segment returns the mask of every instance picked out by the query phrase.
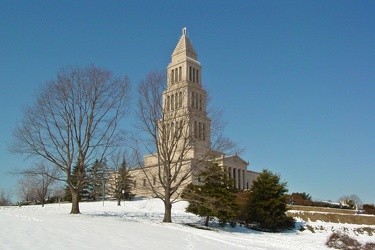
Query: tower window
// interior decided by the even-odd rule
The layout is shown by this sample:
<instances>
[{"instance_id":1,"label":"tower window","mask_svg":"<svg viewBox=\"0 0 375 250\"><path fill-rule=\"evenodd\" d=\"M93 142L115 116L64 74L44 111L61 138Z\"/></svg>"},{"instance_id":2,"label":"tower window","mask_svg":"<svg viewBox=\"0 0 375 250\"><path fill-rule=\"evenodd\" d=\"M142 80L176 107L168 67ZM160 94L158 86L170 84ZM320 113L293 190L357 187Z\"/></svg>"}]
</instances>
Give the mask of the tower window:
<instances>
[{"instance_id":1,"label":"tower window","mask_svg":"<svg viewBox=\"0 0 375 250\"><path fill-rule=\"evenodd\" d=\"M202 94L200 94L199 97L199 109L202 110Z\"/></svg>"},{"instance_id":2,"label":"tower window","mask_svg":"<svg viewBox=\"0 0 375 250\"><path fill-rule=\"evenodd\" d=\"M202 132L201 134L202 129L202 125L200 121L199 123L199 129L198 138L201 139L202 137Z\"/></svg>"},{"instance_id":3,"label":"tower window","mask_svg":"<svg viewBox=\"0 0 375 250\"><path fill-rule=\"evenodd\" d=\"M164 142L166 138L166 127L164 123L162 126L162 138Z\"/></svg>"},{"instance_id":4,"label":"tower window","mask_svg":"<svg viewBox=\"0 0 375 250\"><path fill-rule=\"evenodd\" d=\"M167 96L167 111L169 111L170 107L170 96Z\"/></svg>"},{"instance_id":5,"label":"tower window","mask_svg":"<svg viewBox=\"0 0 375 250\"><path fill-rule=\"evenodd\" d=\"M156 185L156 177L153 177L153 185Z\"/></svg>"},{"instance_id":6,"label":"tower window","mask_svg":"<svg viewBox=\"0 0 375 250\"><path fill-rule=\"evenodd\" d=\"M175 128L174 127L174 123L171 123L171 137L172 141L174 138Z\"/></svg>"},{"instance_id":7,"label":"tower window","mask_svg":"<svg viewBox=\"0 0 375 250\"><path fill-rule=\"evenodd\" d=\"M174 71L172 68L171 73L171 82L173 85L174 81Z\"/></svg>"},{"instance_id":8,"label":"tower window","mask_svg":"<svg viewBox=\"0 0 375 250\"><path fill-rule=\"evenodd\" d=\"M202 138L204 142L206 140L205 135L205 128L206 130L205 126L206 128L205 123L203 123L202 127L203 125L202 132Z\"/></svg>"},{"instance_id":9,"label":"tower window","mask_svg":"<svg viewBox=\"0 0 375 250\"><path fill-rule=\"evenodd\" d=\"M195 68L193 68L193 76L192 79L193 77L193 82L195 82Z\"/></svg>"},{"instance_id":10,"label":"tower window","mask_svg":"<svg viewBox=\"0 0 375 250\"><path fill-rule=\"evenodd\" d=\"M179 67L179 81L183 80L182 79L182 67Z\"/></svg>"},{"instance_id":11,"label":"tower window","mask_svg":"<svg viewBox=\"0 0 375 250\"><path fill-rule=\"evenodd\" d=\"M174 96L172 93L171 98L171 110L175 109L174 108Z\"/></svg>"},{"instance_id":12,"label":"tower window","mask_svg":"<svg viewBox=\"0 0 375 250\"><path fill-rule=\"evenodd\" d=\"M192 81L192 68L190 65L189 70L189 81Z\"/></svg>"},{"instance_id":13,"label":"tower window","mask_svg":"<svg viewBox=\"0 0 375 250\"><path fill-rule=\"evenodd\" d=\"M179 106L181 109L182 105L182 92L179 92Z\"/></svg>"},{"instance_id":14,"label":"tower window","mask_svg":"<svg viewBox=\"0 0 375 250\"><path fill-rule=\"evenodd\" d=\"M178 93L176 93L175 96L175 108L177 111L178 107Z\"/></svg>"},{"instance_id":15,"label":"tower window","mask_svg":"<svg viewBox=\"0 0 375 250\"><path fill-rule=\"evenodd\" d=\"M199 82L199 72L198 74L199 70L197 68L196 73L196 81L197 85Z\"/></svg>"},{"instance_id":16,"label":"tower window","mask_svg":"<svg viewBox=\"0 0 375 250\"><path fill-rule=\"evenodd\" d=\"M196 139L197 137L197 131L198 133L197 128L197 121L194 121L194 135Z\"/></svg>"},{"instance_id":17,"label":"tower window","mask_svg":"<svg viewBox=\"0 0 375 250\"><path fill-rule=\"evenodd\" d=\"M194 107L195 103L195 94L193 91L192 94L191 106Z\"/></svg>"},{"instance_id":18,"label":"tower window","mask_svg":"<svg viewBox=\"0 0 375 250\"><path fill-rule=\"evenodd\" d=\"M143 179L143 185L145 188L146 184L146 179Z\"/></svg>"},{"instance_id":19,"label":"tower window","mask_svg":"<svg viewBox=\"0 0 375 250\"><path fill-rule=\"evenodd\" d=\"M198 92L196 95L195 102L195 108L198 109L199 96Z\"/></svg>"},{"instance_id":20,"label":"tower window","mask_svg":"<svg viewBox=\"0 0 375 250\"><path fill-rule=\"evenodd\" d=\"M167 141L169 141L170 131L170 124L167 124L166 137Z\"/></svg>"},{"instance_id":21,"label":"tower window","mask_svg":"<svg viewBox=\"0 0 375 250\"><path fill-rule=\"evenodd\" d=\"M178 74L178 70L176 67L175 72L175 82L178 82L178 78L179 78Z\"/></svg>"}]
</instances>

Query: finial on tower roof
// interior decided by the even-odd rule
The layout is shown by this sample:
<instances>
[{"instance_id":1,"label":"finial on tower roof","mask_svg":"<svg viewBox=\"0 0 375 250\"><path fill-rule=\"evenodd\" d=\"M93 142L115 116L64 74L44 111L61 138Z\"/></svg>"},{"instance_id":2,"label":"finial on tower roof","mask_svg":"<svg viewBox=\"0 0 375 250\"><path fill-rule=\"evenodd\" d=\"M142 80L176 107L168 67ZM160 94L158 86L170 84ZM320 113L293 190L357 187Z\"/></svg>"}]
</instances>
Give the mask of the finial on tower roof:
<instances>
[{"instance_id":1,"label":"finial on tower roof","mask_svg":"<svg viewBox=\"0 0 375 250\"><path fill-rule=\"evenodd\" d=\"M185 26L182 30L182 35L186 35L186 28Z\"/></svg>"}]
</instances>

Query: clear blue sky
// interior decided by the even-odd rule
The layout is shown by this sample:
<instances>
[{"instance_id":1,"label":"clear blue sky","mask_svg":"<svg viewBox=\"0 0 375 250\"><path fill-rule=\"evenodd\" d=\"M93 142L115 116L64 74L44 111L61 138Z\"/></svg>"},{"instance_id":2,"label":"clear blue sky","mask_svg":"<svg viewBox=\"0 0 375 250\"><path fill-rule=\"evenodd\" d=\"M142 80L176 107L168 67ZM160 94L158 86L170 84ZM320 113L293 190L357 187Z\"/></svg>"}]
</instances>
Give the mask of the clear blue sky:
<instances>
[{"instance_id":1,"label":"clear blue sky","mask_svg":"<svg viewBox=\"0 0 375 250\"><path fill-rule=\"evenodd\" d=\"M226 134L246 149L242 157L250 162L249 169L259 171L265 168L280 174L283 180L287 181L290 192L308 192L315 199L337 200L340 196L356 194L366 203L375 203L375 1L153 1L13 1L3 0L0 5L0 189L17 191L16 178L5 173L14 167L27 166L32 163L9 153L6 148L11 138L11 131L18 120L22 119L22 108L33 102L33 94L43 83L54 78L61 67L95 65L104 67L121 76L128 75L135 86L149 71L165 68L170 61L170 56L181 35L181 28L186 27L203 69L203 84L212 96L214 105L224 109L224 118L227 122ZM129 127L133 118L129 117Z\"/></svg>"}]
</instances>

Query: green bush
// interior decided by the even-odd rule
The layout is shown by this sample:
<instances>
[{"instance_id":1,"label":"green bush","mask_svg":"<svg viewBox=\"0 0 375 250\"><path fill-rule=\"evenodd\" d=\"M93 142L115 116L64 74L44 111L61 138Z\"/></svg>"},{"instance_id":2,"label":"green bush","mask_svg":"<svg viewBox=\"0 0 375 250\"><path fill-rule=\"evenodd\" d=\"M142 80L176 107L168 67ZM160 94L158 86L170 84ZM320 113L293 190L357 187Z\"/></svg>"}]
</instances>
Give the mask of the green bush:
<instances>
[{"instance_id":1,"label":"green bush","mask_svg":"<svg viewBox=\"0 0 375 250\"><path fill-rule=\"evenodd\" d=\"M238 208L236 197L236 191L233 185L233 180L228 177L228 173L224 171L221 167L216 164L208 164L205 169L198 176L202 181L202 185L197 185L189 184L184 190L181 197L189 202L189 204L186 211L205 218L205 226L207 226L210 219L214 217L218 219L220 226L224 226L228 221L233 228L236 223Z\"/></svg>"},{"instance_id":2,"label":"green bush","mask_svg":"<svg viewBox=\"0 0 375 250\"><path fill-rule=\"evenodd\" d=\"M290 195L286 195L285 198L287 203L289 204L291 199L293 199L293 205L308 206L313 206L313 201L311 200L311 196L307 194L305 192L303 193L293 193Z\"/></svg>"},{"instance_id":3,"label":"green bush","mask_svg":"<svg viewBox=\"0 0 375 250\"><path fill-rule=\"evenodd\" d=\"M248 211L246 221L249 223L257 223L258 228L273 231L277 231L295 227L294 226L294 221L285 214L287 210L285 200L285 193L288 191L286 187L287 183L280 181L280 176L273 173L268 170L263 170L257 179L253 183L249 193L249 198L247 208Z\"/></svg>"}]
</instances>

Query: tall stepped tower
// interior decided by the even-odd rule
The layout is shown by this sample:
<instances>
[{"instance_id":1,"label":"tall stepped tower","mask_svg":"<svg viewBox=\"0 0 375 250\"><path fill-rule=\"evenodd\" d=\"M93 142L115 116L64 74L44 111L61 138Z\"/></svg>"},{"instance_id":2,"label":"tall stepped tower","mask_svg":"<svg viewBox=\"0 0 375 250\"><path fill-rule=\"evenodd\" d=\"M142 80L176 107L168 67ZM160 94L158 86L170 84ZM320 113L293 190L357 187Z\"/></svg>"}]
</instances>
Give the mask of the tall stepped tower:
<instances>
[{"instance_id":1,"label":"tall stepped tower","mask_svg":"<svg viewBox=\"0 0 375 250\"><path fill-rule=\"evenodd\" d=\"M186 33L186 28L182 28L182 35L173 52L171 57L171 61L167 68L167 89L163 93L163 101L164 105L163 112L166 117L170 117L169 125L173 123L174 126L179 126L179 119L175 112L179 112L182 115L189 117L189 120L180 125L186 126L186 130L194 139L194 146L197 149L210 149L210 131L211 121L207 116L206 107L207 93L202 87L202 68L197 55Z\"/></svg>"},{"instance_id":2,"label":"tall stepped tower","mask_svg":"<svg viewBox=\"0 0 375 250\"><path fill-rule=\"evenodd\" d=\"M187 35L186 28L183 28L181 37L178 42L171 56L171 61L167 67L167 76L166 89L162 94L162 117L158 122L158 153L148 155L144 156L144 166L130 170L135 179L133 192L138 196L153 196L152 188L160 187L157 176L158 171L163 171L163 162L167 161L172 164L176 163L175 168L182 167L181 172L193 170L192 175L179 187L180 191L189 183L197 184L201 184L199 179L194 174L194 169L197 170L197 167L204 166L204 162L212 162L217 164L227 170L229 177L234 179L234 186L240 190L249 189L252 183L259 175L259 173L247 170L249 163L236 154L228 155L224 153L211 150L211 121L208 117L206 108L207 104L207 93L202 87L202 66L198 60L198 56ZM186 150L186 154L180 152ZM169 152L164 155L167 150Z\"/></svg>"}]
</instances>

